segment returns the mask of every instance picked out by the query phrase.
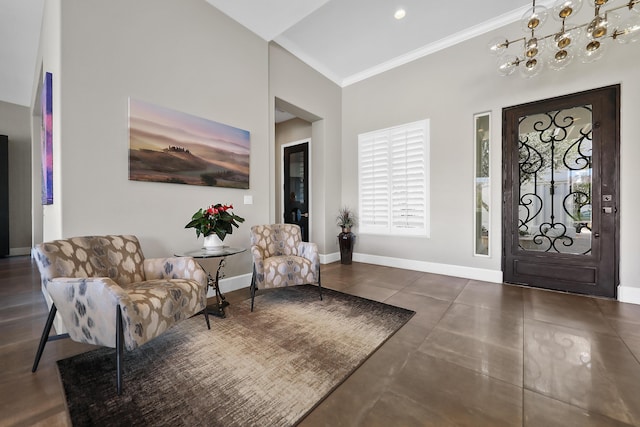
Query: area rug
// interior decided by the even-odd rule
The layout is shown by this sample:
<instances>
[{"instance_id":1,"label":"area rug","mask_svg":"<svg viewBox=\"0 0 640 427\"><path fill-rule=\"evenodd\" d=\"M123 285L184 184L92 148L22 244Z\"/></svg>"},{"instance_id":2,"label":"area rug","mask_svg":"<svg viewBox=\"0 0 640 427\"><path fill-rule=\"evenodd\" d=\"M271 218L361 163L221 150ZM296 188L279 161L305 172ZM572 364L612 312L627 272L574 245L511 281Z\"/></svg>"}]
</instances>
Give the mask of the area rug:
<instances>
[{"instance_id":1,"label":"area rug","mask_svg":"<svg viewBox=\"0 0 640 427\"><path fill-rule=\"evenodd\" d=\"M227 306L227 318L212 318L211 330L207 330L204 319L199 316L183 321L161 336L130 352L125 351L122 395L116 393L115 349L103 348L58 361L71 419L74 425L137 425L276 426L295 425L341 383L381 345L411 318L415 312L327 289L323 290L323 301L319 300L317 286L297 286L272 291L256 296L254 313L250 312L250 300Z\"/></svg>"}]
</instances>

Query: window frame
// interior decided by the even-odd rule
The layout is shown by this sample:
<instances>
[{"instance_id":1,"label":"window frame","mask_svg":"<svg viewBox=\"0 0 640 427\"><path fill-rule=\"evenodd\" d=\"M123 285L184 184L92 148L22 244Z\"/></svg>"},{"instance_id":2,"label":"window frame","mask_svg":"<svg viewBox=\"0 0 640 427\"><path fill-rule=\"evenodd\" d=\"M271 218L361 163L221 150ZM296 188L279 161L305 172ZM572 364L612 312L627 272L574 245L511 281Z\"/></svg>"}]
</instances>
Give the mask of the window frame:
<instances>
[{"instance_id":1,"label":"window frame","mask_svg":"<svg viewBox=\"0 0 640 427\"><path fill-rule=\"evenodd\" d=\"M360 222L358 231L363 234L390 235L430 238L430 122L428 118L418 121L358 134L358 198ZM397 199L399 188L405 189L404 194L409 194L405 201L405 206L423 206L416 221L406 220L410 216L394 213L394 195ZM404 173L394 174L394 160L398 172L397 163L403 161L414 164L410 169L405 169ZM379 224L373 224L371 219L377 216L381 218ZM380 214L375 216L377 208L372 208L371 204L380 206ZM407 171L413 171L414 178L409 181ZM421 151L422 159L416 162L416 153ZM370 189L378 185L380 194L375 195L376 189ZM400 221L407 221L406 225L398 226ZM397 136L404 132L404 140ZM400 147L404 142L404 151Z\"/></svg>"}]
</instances>

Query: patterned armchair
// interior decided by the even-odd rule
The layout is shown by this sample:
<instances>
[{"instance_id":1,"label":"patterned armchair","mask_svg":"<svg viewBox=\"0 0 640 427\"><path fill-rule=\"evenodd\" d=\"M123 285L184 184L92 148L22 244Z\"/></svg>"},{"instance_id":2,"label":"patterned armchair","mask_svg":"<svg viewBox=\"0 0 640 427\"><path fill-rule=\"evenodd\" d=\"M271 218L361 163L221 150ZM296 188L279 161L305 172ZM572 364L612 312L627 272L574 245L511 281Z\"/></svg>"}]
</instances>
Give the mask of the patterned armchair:
<instances>
[{"instance_id":1,"label":"patterned armchair","mask_svg":"<svg viewBox=\"0 0 640 427\"><path fill-rule=\"evenodd\" d=\"M120 395L122 386L122 360L123 348L131 350L158 336L173 325L202 311L210 329L206 305L207 279L203 268L191 258L167 258L145 259L136 236L117 235L78 237L37 244L33 251L40 273L43 285L53 301L32 369L35 373L47 341L68 336L75 341L116 348L117 390ZM49 333L58 310L67 334L49 337Z\"/></svg>"},{"instance_id":2,"label":"patterned armchair","mask_svg":"<svg viewBox=\"0 0 640 427\"><path fill-rule=\"evenodd\" d=\"M251 248L254 264L251 286L251 311L253 311L255 294L257 289L273 288L306 284L318 284L320 298L322 301L322 291L320 273L320 265L317 244L302 242L300 226L292 224L272 224L255 226L251 227Z\"/></svg>"}]
</instances>

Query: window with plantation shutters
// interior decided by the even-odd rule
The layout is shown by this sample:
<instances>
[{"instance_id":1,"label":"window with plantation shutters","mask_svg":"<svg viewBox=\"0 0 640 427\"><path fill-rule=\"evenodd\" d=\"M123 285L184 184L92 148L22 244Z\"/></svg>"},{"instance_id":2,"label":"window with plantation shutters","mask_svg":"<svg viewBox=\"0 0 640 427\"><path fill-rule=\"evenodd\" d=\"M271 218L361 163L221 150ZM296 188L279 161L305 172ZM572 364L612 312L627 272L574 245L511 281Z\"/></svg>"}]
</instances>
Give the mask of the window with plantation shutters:
<instances>
[{"instance_id":1,"label":"window with plantation shutters","mask_svg":"<svg viewBox=\"0 0 640 427\"><path fill-rule=\"evenodd\" d=\"M358 148L359 154L359 231L363 233L423 236L429 236L428 173L429 147L428 143L429 125L427 120L421 121L359 135Z\"/></svg>"}]
</instances>

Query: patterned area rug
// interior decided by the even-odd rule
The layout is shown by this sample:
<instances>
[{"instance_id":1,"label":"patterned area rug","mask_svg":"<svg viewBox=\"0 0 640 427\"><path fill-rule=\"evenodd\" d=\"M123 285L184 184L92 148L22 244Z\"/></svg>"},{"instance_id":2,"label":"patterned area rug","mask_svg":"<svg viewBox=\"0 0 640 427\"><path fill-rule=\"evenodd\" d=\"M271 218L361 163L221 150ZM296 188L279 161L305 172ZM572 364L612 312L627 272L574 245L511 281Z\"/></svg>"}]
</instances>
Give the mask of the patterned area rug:
<instances>
[{"instance_id":1,"label":"patterned area rug","mask_svg":"<svg viewBox=\"0 0 640 427\"><path fill-rule=\"evenodd\" d=\"M322 290L324 301L319 300L317 288L312 286L298 286L264 293L256 297L255 310L251 313L249 300L227 307L227 317L223 319L212 317L212 329L208 331L202 315L180 323L164 334L131 352L125 352L122 395L116 395L115 349L103 348L58 361L73 425L130 425L287 426L296 424L342 382L410 318L415 312L326 289Z\"/></svg>"}]
</instances>

